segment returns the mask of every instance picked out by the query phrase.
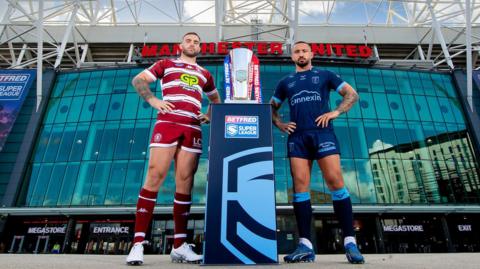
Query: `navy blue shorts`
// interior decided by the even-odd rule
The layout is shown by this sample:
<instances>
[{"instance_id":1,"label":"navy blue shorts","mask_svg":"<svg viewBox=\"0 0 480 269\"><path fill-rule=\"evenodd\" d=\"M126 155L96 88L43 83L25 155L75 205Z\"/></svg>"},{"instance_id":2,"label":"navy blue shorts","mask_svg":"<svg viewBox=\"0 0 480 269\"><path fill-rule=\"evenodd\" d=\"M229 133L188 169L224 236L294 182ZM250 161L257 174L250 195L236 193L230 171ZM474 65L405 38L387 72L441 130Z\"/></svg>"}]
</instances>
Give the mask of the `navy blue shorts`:
<instances>
[{"instance_id":1,"label":"navy blue shorts","mask_svg":"<svg viewBox=\"0 0 480 269\"><path fill-rule=\"evenodd\" d=\"M288 157L295 157L307 159L312 160L317 160L330 155L336 154L340 154L340 150L337 139L333 131L306 130L308 131L302 131L289 136L288 139L287 149L288 151Z\"/></svg>"}]
</instances>

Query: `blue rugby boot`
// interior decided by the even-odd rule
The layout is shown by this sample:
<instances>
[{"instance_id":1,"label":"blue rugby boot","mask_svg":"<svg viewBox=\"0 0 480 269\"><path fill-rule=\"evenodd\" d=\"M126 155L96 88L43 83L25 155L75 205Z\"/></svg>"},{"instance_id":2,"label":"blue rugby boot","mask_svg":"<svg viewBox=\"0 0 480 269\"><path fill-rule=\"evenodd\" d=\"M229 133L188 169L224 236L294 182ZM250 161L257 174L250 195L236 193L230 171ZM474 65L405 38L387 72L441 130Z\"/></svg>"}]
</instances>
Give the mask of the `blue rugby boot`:
<instances>
[{"instance_id":1,"label":"blue rugby boot","mask_svg":"<svg viewBox=\"0 0 480 269\"><path fill-rule=\"evenodd\" d=\"M287 263L310 262L314 262L315 258L315 254L314 251L305 245L301 243L299 243L299 244L294 252L284 257L284 261Z\"/></svg>"},{"instance_id":2,"label":"blue rugby boot","mask_svg":"<svg viewBox=\"0 0 480 269\"><path fill-rule=\"evenodd\" d=\"M348 243L345 247L346 255L347 258L350 263L355 264L362 264L365 262L364 258L358 249L356 244L352 243Z\"/></svg>"}]
</instances>

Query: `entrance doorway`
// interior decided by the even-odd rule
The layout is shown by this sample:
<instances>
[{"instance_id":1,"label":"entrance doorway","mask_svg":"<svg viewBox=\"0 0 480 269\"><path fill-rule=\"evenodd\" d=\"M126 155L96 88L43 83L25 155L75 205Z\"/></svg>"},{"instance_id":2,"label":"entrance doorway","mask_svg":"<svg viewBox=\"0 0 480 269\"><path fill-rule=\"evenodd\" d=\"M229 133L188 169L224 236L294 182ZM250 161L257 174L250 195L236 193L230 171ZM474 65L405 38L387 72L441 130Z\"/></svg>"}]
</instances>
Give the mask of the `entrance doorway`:
<instances>
[{"instance_id":1,"label":"entrance doorway","mask_svg":"<svg viewBox=\"0 0 480 269\"><path fill-rule=\"evenodd\" d=\"M22 252L23 245L25 237L26 236L14 236L12 241L11 246L8 252L11 253L18 253Z\"/></svg>"}]
</instances>

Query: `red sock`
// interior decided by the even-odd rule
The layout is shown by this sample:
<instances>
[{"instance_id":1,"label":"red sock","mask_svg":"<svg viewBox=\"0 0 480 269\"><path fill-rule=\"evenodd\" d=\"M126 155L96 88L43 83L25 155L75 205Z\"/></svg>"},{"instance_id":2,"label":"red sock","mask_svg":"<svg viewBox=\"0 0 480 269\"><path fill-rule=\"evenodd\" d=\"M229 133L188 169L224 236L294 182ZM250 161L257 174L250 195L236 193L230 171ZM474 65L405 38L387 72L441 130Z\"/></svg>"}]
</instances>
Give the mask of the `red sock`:
<instances>
[{"instance_id":1,"label":"red sock","mask_svg":"<svg viewBox=\"0 0 480 269\"><path fill-rule=\"evenodd\" d=\"M174 227L174 248L178 248L186 241L187 233L187 228L188 220L191 204L191 195L182 194L178 193L175 193L174 206L173 204Z\"/></svg>"},{"instance_id":2,"label":"red sock","mask_svg":"<svg viewBox=\"0 0 480 269\"><path fill-rule=\"evenodd\" d=\"M153 213L154 207L156 202L157 194L159 192L152 192L142 188L140 192L137 204L135 227L134 243L140 242L144 241L145 235L150 223Z\"/></svg>"}]
</instances>

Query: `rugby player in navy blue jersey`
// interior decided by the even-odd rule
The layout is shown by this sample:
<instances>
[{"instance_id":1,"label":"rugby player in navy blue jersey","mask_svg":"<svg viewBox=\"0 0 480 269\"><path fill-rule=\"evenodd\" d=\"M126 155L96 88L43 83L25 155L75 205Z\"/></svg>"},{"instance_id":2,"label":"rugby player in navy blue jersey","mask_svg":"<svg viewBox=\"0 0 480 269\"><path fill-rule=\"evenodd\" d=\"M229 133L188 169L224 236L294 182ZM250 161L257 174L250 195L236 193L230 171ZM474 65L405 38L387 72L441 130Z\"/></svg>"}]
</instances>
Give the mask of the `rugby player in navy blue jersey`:
<instances>
[{"instance_id":1,"label":"rugby player in navy blue jersey","mask_svg":"<svg viewBox=\"0 0 480 269\"><path fill-rule=\"evenodd\" d=\"M310 233L312 214L310 198L310 182L312 165L314 160L318 163L327 185L331 192L334 210L343 231L345 249L347 258L350 263L364 263L364 258L357 248L353 226L353 220L352 207L349 193L344 184L340 163L339 147L331 121L349 110L358 99L358 94L351 86L334 73L313 67L311 62L313 55L310 45L302 41L294 43L291 57L296 66L296 72L287 76L280 81L271 100L271 104L273 108L273 122L280 130L289 134L287 147L294 187L293 205L300 237L297 249L291 254L284 257L285 262L313 262L315 258ZM282 122L278 113L281 103L287 99L290 110L290 122L286 123ZM329 104L330 90L334 90L343 96L343 100L335 110L330 111Z\"/></svg>"}]
</instances>

